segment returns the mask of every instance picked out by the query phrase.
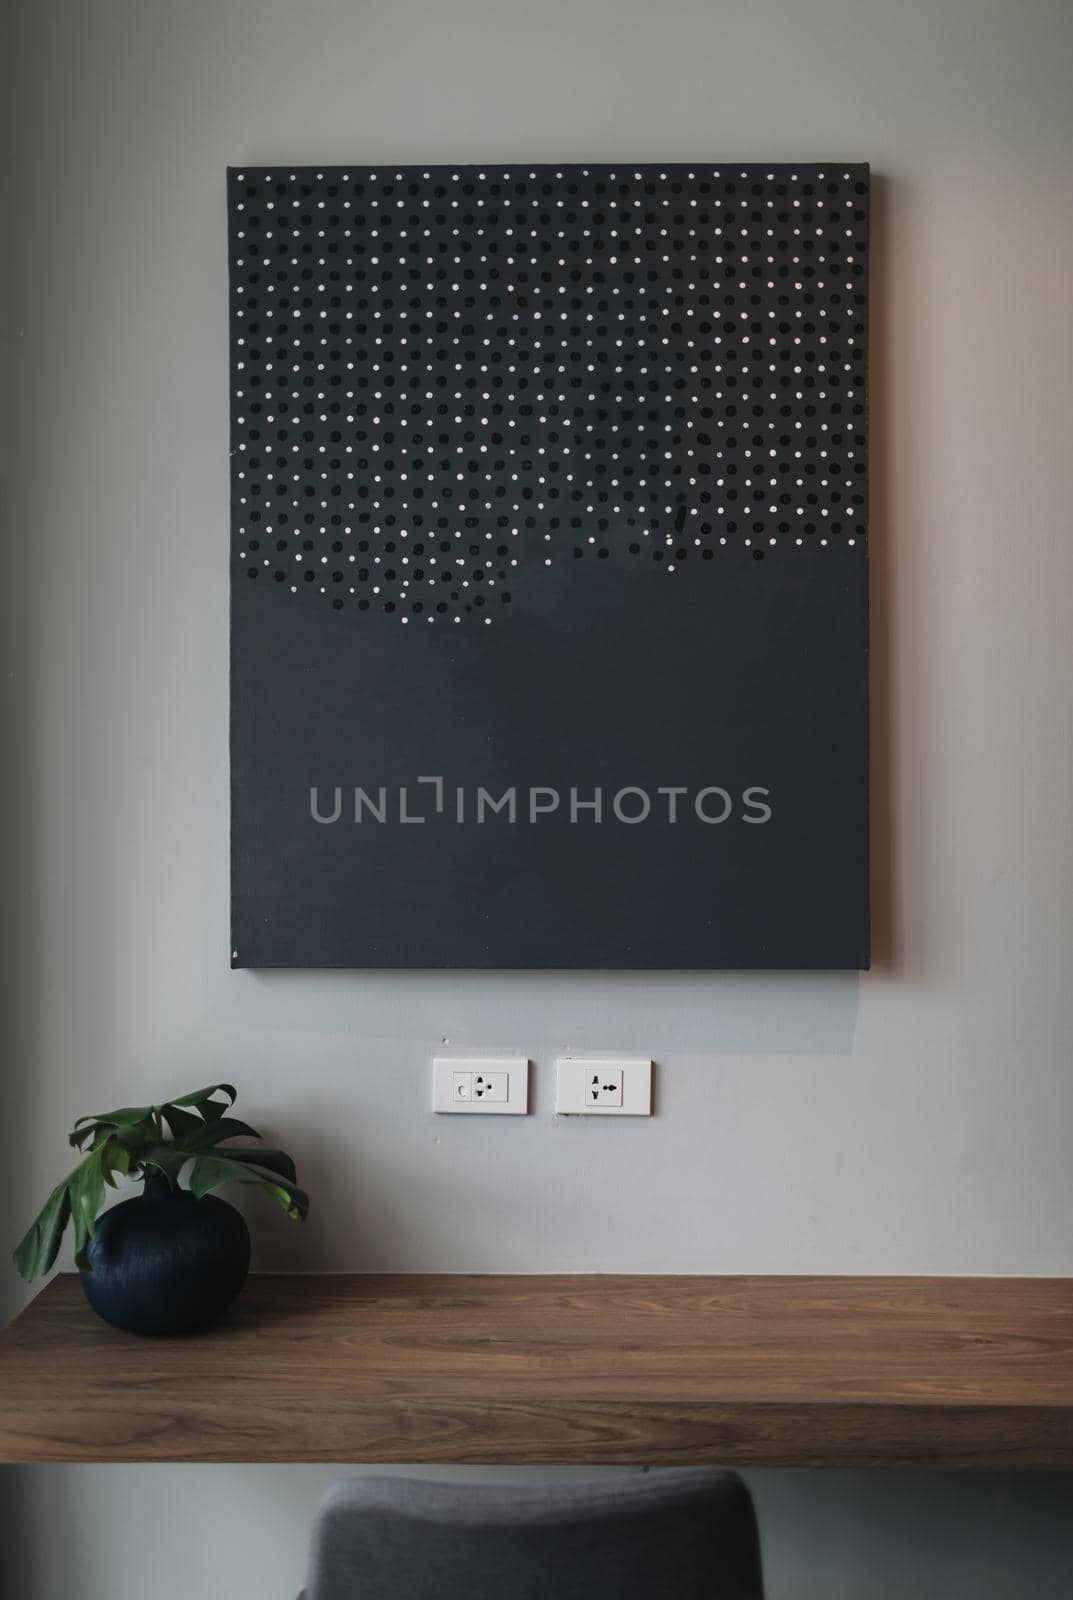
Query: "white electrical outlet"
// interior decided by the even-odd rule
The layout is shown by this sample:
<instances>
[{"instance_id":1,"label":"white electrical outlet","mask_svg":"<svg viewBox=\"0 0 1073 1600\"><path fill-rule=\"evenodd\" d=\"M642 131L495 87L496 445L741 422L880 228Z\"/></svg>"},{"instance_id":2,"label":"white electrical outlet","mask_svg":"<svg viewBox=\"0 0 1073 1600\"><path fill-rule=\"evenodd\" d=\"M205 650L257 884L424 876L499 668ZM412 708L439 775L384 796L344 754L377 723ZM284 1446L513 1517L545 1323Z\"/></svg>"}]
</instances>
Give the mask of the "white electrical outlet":
<instances>
[{"instance_id":1,"label":"white electrical outlet","mask_svg":"<svg viewBox=\"0 0 1073 1600\"><path fill-rule=\"evenodd\" d=\"M556 1112L561 1115L608 1115L651 1116L652 1060L592 1058L558 1058L556 1065Z\"/></svg>"},{"instance_id":2,"label":"white electrical outlet","mask_svg":"<svg viewBox=\"0 0 1073 1600\"><path fill-rule=\"evenodd\" d=\"M528 1111L528 1083L529 1061L524 1058L438 1058L433 1058L433 1111L441 1113L526 1115Z\"/></svg>"},{"instance_id":3,"label":"white electrical outlet","mask_svg":"<svg viewBox=\"0 0 1073 1600\"><path fill-rule=\"evenodd\" d=\"M590 1069L586 1069L588 1074L585 1089L585 1100L588 1108L616 1107L621 1109L623 1102L623 1069L618 1067L601 1067L597 1065Z\"/></svg>"}]
</instances>

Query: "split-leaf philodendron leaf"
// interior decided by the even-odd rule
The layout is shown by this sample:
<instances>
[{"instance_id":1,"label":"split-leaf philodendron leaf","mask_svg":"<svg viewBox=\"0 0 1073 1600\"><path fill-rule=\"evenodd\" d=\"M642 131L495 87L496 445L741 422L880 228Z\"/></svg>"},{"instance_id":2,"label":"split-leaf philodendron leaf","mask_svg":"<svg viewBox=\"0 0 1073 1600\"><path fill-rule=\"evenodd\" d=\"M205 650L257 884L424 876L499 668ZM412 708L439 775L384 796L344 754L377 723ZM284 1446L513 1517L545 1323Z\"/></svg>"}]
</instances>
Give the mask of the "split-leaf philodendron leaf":
<instances>
[{"instance_id":1,"label":"split-leaf philodendron leaf","mask_svg":"<svg viewBox=\"0 0 1073 1600\"><path fill-rule=\"evenodd\" d=\"M157 1105L133 1107L78 1118L68 1142L85 1155L79 1165L55 1188L13 1254L17 1269L27 1281L41 1276L54 1265L67 1223L74 1222L76 1263L85 1270L88 1266L86 1251L107 1193L123 1177L162 1177L174 1191L185 1171L187 1188L199 1198L228 1183L256 1184L272 1196L293 1220L303 1220L309 1211L308 1195L297 1186L294 1161L280 1149L225 1145L223 1141L241 1138L259 1140L262 1136L246 1123L227 1114L238 1097L232 1084L215 1084Z\"/></svg>"}]
</instances>

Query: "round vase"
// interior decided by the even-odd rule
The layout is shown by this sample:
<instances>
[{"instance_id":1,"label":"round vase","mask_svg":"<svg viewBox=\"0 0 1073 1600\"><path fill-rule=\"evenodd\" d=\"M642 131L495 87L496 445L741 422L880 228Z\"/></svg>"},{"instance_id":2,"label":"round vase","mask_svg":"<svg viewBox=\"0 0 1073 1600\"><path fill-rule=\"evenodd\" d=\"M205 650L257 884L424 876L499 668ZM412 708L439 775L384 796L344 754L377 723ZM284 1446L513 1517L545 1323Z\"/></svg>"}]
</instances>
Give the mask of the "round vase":
<instances>
[{"instance_id":1,"label":"round vase","mask_svg":"<svg viewBox=\"0 0 1073 1600\"><path fill-rule=\"evenodd\" d=\"M80 1272L83 1288L90 1305L104 1320L127 1331L143 1335L173 1335L195 1331L218 1319L243 1286L249 1267L250 1239L245 1220L233 1206L212 1195L199 1199L186 1190L172 1191L164 1179L146 1179L144 1192L100 1215L86 1251L89 1268Z\"/></svg>"}]
</instances>

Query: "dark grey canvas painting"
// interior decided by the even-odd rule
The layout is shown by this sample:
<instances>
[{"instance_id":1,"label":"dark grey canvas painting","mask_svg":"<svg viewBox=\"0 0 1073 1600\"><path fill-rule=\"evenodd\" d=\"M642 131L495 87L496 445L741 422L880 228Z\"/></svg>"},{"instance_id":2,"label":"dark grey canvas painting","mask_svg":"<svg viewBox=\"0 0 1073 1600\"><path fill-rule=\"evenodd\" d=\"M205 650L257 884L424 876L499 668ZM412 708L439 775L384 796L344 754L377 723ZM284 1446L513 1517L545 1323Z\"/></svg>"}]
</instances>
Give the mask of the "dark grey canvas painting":
<instances>
[{"instance_id":1,"label":"dark grey canvas painting","mask_svg":"<svg viewBox=\"0 0 1073 1600\"><path fill-rule=\"evenodd\" d=\"M232 521L232 961L245 967L856 968L868 965L867 602L867 167L618 164L614 166L251 168L229 172Z\"/></svg>"}]
</instances>

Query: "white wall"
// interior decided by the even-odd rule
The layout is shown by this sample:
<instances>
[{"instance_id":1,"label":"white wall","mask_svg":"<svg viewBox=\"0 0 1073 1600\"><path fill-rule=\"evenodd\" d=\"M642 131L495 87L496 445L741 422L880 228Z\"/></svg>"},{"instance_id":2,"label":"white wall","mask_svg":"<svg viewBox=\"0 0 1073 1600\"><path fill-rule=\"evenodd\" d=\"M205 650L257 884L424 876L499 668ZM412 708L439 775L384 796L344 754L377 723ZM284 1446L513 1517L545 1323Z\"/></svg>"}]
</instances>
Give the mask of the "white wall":
<instances>
[{"instance_id":1,"label":"white wall","mask_svg":"<svg viewBox=\"0 0 1073 1600\"><path fill-rule=\"evenodd\" d=\"M257 1209L257 1264L349 1269L1073 1273L1073 981L1073 771L1070 307L1073 12L1063 0L661 0L22 0L16 4L9 256L13 370L3 689L14 709L5 834L11 846L7 1229L14 1236L67 1161L64 1133L77 1113L229 1076L242 1087L242 1110L294 1148L315 1199L305 1230ZM869 975L232 974L227 961L227 456L224 166L229 163L480 160L853 158L874 166L874 692L876 969ZM1073 1491L1062 1482L763 1474L757 1480L778 1600L1068 1595L1073 1589ZM80 1600L135 1600L145 1583L113 1557L122 1528L199 1527L205 1534L151 1584L157 1600L241 1592L282 1600L296 1588L317 1469L52 1469L13 1477L25 1531L20 1600L66 1596L75 1559ZM435 1123L427 1112L429 1056L440 1044L529 1054L537 1061L533 1118ZM650 1053L661 1064L655 1120L554 1123L550 1062L564 1048Z\"/></svg>"}]
</instances>

